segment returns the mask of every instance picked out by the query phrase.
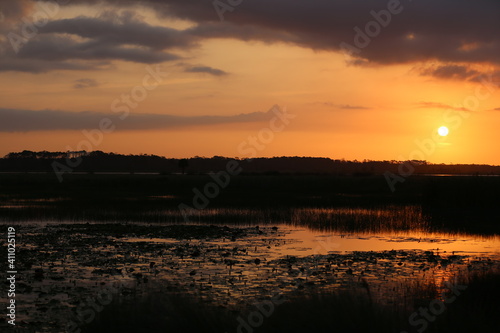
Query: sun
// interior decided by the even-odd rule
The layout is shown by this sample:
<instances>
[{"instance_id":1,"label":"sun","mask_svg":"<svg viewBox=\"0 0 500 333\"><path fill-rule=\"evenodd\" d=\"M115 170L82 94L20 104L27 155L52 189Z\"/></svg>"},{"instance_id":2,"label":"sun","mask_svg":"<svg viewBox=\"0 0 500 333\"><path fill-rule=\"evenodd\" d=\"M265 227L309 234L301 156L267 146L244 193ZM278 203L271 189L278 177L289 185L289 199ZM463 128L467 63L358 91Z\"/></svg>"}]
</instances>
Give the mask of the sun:
<instances>
[{"instance_id":1,"label":"sun","mask_svg":"<svg viewBox=\"0 0 500 333\"><path fill-rule=\"evenodd\" d=\"M449 133L449 129L445 126L441 126L438 130L438 134L443 137L447 136Z\"/></svg>"}]
</instances>

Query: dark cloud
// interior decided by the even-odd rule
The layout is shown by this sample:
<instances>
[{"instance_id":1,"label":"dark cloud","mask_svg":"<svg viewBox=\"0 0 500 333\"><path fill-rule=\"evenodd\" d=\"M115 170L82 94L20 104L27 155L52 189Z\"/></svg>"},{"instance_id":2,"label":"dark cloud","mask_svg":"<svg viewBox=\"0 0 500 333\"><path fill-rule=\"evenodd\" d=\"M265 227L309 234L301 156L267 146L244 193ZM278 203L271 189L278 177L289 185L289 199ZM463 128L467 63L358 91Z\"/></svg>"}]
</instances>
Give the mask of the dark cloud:
<instances>
[{"instance_id":1,"label":"dark cloud","mask_svg":"<svg viewBox=\"0 0 500 333\"><path fill-rule=\"evenodd\" d=\"M179 48L189 49L194 46L196 37L184 36L182 31L168 28L152 26L142 22L130 12L115 14L107 12L96 18L80 17L49 22L37 29L37 33L26 39L20 27L12 28L2 46L2 60L0 60L0 71L21 71L37 73L58 69L85 69L96 66L91 61L101 62L119 60L149 64L181 59L178 55L163 50L168 48L172 50ZM74 65L75 61L85 61L90 63L85 65Z\"/></svg>"},{"instance_id":2,"label":"dark cloud","mask_svg":"<svg viewBox=\"0 0 500 333\"><path fill-rule=\"evenodd\" d=\"M469 79L469 81L474 82L482 83L487 82L494 85L498 87L500 84L500 70L496 70L488 73L483 72L477 73L479 74Z\"/></svg>"},{"instance_id":3,"label":"dark cloud","mask_svg":"<svg viewBox=\"0 0 500 333\"><path fill-rule=\"evenodd\" d=\"M27 59L53 59L57 61L80 59L123 60L146 63L161 62L175 59L175 50L189 50L205 39L218 38L231 38L246 41L259 41L267 43L287 43L312 49L339 52L349 44L357 49L349 60L351 64L360 65L374 64L381 65L434 61L445 64L427 74L442 78L462 79L474 81L474 69L467 68L467 64L482 63L500 65L500 18L500 2L489 0L435 0L401 1L397 14L392 14L390 20L385 16L388 4L398 0L347 1L343 0L260 0L244 1L223 13L225 22L220 22L219 16L211 1L201 0L147 0L139 1L99 0L83 0L67 4L92 4L106 2L116 9L116 13L108 13L98 18L80 17L49 22L40 32L44 39L35 38L39 43L30 42L23 48L21 56ZM193 21L193 27L183 30L149 25L132 13L135 6L149 6L160 17L171 17ZM367 25L376 26L374 14L379 16L378 20L385 20L387 24L369 38L365 37L364 46L356 42L356 26L364 32Z\"/></svg>"},{"instance_id":4,"label":"dark cloud","mask_svg":"<svg viewBox=\"0 0 500 333\"><path fill-rule=\"evenodd\" d=\"M127 46L119 46L100 41L93 41L77 42L70 38L65 36L39 36L41 37L27 43L18 53L18 57L29 59L31 58L55 61L61 61L74 59L101 60L122 60L150 64L164 61L180 59L178 56L164 52L151 51L146 49Z\"/></svg>"},{"instance_id":5,"label":"dark cloud","mask_svg":"<svg viewBox=\"0 0 500 333\"><path fill-rule=\"evenodd\" d=\"M10 0L0 0L0 31L4 32L11 27L13 22L17 22L24 16L28 15L34 4L31 0L18 0L14 1Z\"/></svg>"},{"instance_id":6,"label":"dark cloud","mask_svg":"<svg viewBox=\"0 0 500 333\"><path fill-rule=\"evenodd\" d=\"M75 80L74 83L73 87L76 89L82 89L95 87L99 86L99 84L96 80L87 78L83 78L81 79Z\"/></svg>"},{"instance_id":7,"label":"dark cloud","mask_svg":"<svg viewBox=\"0 0 500 333\"><path fill-rule=\"evenodd\" d=\"M444 64L446 65L435 65L416 69L422 76L431 76L440 79L457 80L474 82L479 83L487 82L489 84L499 85L500 81L500 70L495 70L488 72L477 70L470 65Z\"/></svg>"},{"instance_id":8,"label":"dark cloud","mask_svg":"<svg viewBox=\"0 0 500 333\"><path fill-rule=\"evenodd\" d=\"M189 67L185 69L185 72L194 73L205 73L216 76L224 76L228 74L228 73L222 70L206 66L192 66L194 67Z\"/></svg>"},{"instance_id":9,"label":"dark cloud","mask_svg":"<svg viewBox=\"0 0 500 333\"><path fill-rule=\"evenodd\" d=\"M13 71L35 73L42 73L54 70L94 70L109 67L110 63L101 61L97 62L67 61L56 61L32 59L28 60L12 57L5 57L0 59L0 72L9 71Z\"/></svg>"},{"instance_id":10,"label":"dark cloud","mask_svg":"<svg viewBox=\"0 0 500 333\"><path fill-rule=\"evenodd\" d=\"M426 75L444 79L453 79L468 80L476 77L481 74L476 70L470 69L469 66L457 65L440 65L440 66L429 68L423 69L421 72L422 75Z\"/></svg>"},{"instance_id":11,"label":"dark cloud","mask_svg":"<svg viewBox=\"0 0 500 333\"><path fill-rule=\"evenodd\" d=\"M269 121L274 115L273 111L276 106L266 112L258 112L225 116L208 115L204 116L181 116L161 114L146 114L132 113L122 121L118 115L94 112L74 112L54 110L43 110L35 111L31 110L9 109L0 109L0 132L20 132L43 131L66 130L89 130L99 128L100 121L105 118L109 118L116 127L117 130L140 130L163 129L172 129L189 126L204 126L224 124L245 123L260 122Z\"/></svg>"},{"instance_id":12,"label":"dark cloud","mask_svg":"<svg viewBox=\"0 0 500 333\"><path fill-rule=\"evenodd\" d=\"M187 48L195 46L195 39L184 31L175 29L150 25L140 21L133 13L127 11L119 15L117 15L107 12L103 14L98 18L80 17L50 22L39 31L42 33L52 33L69 34L90 39L97 44L120 45L134 45L146 47L155 50L163 50L169 48Z\"/></svg>"},{"instance_id":13,"label":"dark cloud","mask_svg":"<svg viewBox=\"0 0 500 333\"><path fill-rule=\"evenodd\" d=\"M271 2L267 0L244 1L232 10L224 13L225 24L216 24L219 18L213 6L207 6L204 0L169 0L159 1L151 0L159 13L191 20L199 24L193 31L205 36L231 37L244 40L259 40L271 42L286 42L314 49L338 51L342 42L354 45L355 27L365 30L366 24L374 19L370 11L379 12L386 9L389 1L385 0L361 1L325 0L275 0ZM500 38L498 34L500 23L498 16L500 9L500 2L488 0L421 0L410 2L401 0L402 12L393 16L389 24L361 50L355 57L379 64L405 63L432 60L447 62L483 62L499 64Z\"/></svg>"}]
</instances>

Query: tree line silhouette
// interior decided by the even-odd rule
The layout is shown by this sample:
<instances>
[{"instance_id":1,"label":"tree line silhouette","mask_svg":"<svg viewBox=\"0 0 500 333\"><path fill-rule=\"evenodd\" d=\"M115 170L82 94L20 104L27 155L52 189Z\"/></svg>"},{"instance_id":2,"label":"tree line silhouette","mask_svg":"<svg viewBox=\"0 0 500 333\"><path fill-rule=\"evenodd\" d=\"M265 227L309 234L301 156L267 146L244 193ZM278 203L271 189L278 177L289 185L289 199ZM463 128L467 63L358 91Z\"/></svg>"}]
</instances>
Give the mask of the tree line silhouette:
<instances>
[{"instance_id":1,"label":"tree line silhouette","mask_svg":"<svg viewBox=\"0 0 500 333\"><path fill-rule=\"evenodd\" d=\"M456 174L479 175L500 175L500 166L472 164L435 164L420 160L406 161L387 160L381 161L366 160L362 161L313 157L301 157L297 156L243 159L225 157L221 156L184 158L180 159L149 154L133 155L128 155L95 151L90 152L82 151L53 152L25 150L21 152L12 152L0 159L0 172L53 172L53 162L64 164L77 159L81 160L77 166L72 168L74 172L124 172L128 173L149 172L168 174L176 173L199 174L224 170L228 162L236 160L243 169L243 173L290 174L332 174L362 176L379 175L389 171L395 174L400 173L402 163L414 169L413 174Z\"/></svg>"}]
</instances>

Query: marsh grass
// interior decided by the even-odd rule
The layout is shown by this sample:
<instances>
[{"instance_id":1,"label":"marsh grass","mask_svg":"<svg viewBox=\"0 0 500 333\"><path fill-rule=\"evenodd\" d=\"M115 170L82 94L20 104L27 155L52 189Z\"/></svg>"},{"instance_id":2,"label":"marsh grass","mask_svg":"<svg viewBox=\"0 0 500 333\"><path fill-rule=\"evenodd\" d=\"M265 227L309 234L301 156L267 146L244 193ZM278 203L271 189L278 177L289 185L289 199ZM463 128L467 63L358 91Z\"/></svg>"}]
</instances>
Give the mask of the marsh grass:
<instances>
[{"instance_id":1,"label":"marsh grass","mask_svg":"<svg viewBox=\"0 0 500 333\"><path fill-rule=\"evenodd\" d=\"M0 208L0 220L9 221L42 221L46 220L72 222L133 222L156 223L189 223L227 225L262 225L287 224L322 231L332 231L349 233L356 232L413 231L430 231L430 226L428 220L422 213L420 207L414 206L394 206L369 208L365 207L346 207L324 208L307 207L301 208L290 207L262 208L231 207L209 208L194 211L185 218L180 209L159 209L149 202L133 203L125 207L87 207L83 206L77 207L61 205L43 208L36 206L32 207L28 206L17 209L7 208Z\"/></svg>"},{"instance_id":2,"label":"marsh grass","mask_svg":"<svg viewBox=\"0 0 500 333\"><path fill-rule=\"evenodd\" d=\"M294 210L291 220L292 224L303 226L323 231L327 231L334 230L342 232L357 232L361 231L368 232L399 231L403 230L422 231L429 230L429 224L427 219L422 213L420 207L416 206L390 206L370 209L362 207L317 208L307 208Z\"/></svg>"},{"instance_id":3,"label":"marsh grass","mask_svg":"<svg viewBox=\"0 0 500 333\"><path fill-rule=\"evenodd\" d=\"M208 332L212 333L231 332L232 319L235 314L223 308L200 303L195 297L183 294L151 292L145 295L124 301L117 300L105 308L94 321L88 325L81 327L83 333L108 333L112 332L129 333L135 333L196 332Z\"/></svg>"},{"instance_id":4,"label":"marsh grass","mask_svg":"<svg viewBox=\"0 0 500 333\"><path fill-rule=\"evenodd\" d=\"M320 175L246 175L232 178L229 185L225 188L202 209L196 210L187 220L197 223L224 224L246 224L285 223L309 227L320 230L358 231L423 230L481 234L485 235L500 234L500 177L411 177L398 185L397 191L391 193L384 177L347 177ZM207 175L66 175L64 182L59 183L53 174L24 174L12 175L0 174L0 221L149 222L177 223L186 221L178 208L180 203L193 207L194 189L202 191L205 185L214 180Z\"/></svg>"},{"instance_id":5,"label":"marsh grass","mask_svg":"<svg viewBox=\"0 0 500 333\"><path fill-rule=\"evenodd\" d=\"M371 298L369 287L346 290L315 292L296 292L285 297L287 301L283 304L276 306L272 314L264 320L262 326L254 328L255 333L300 332L321 332L384 333L417 332L417 328L410 325L408 320L411 313L421 307L428 307L431 301L437 298L439 288L434 282L424 281L416 282L408 281L400 288L408 291L399 297L407 298L401 303L408 304L408 308L397 305L383 304ZM122 333L161 332L237 332L237 316L244 316L252 309L244 308L232 310L214 305L202 303L195 298L182 294L169 294L154 292L125 303L119 302L106 308L95 322L84 328L83 332L118 332ZM425 331L429 333L475 332L498 333L500 325L499 311L500 287L500 269L481 272L463 272L455 277L455 281L466 285L467 289L450 304L447 304L447 309L428 325Z\"/></svg>"}]
</instances>

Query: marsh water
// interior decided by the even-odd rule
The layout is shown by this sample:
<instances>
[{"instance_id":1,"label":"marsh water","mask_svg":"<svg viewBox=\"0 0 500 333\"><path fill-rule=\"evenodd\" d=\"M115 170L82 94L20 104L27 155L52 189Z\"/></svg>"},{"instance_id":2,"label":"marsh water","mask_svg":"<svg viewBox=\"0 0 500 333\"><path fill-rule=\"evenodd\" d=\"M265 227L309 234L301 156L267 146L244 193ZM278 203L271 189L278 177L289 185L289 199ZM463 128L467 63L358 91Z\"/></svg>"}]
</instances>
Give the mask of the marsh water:
<instances>
[{"instance_id":1,"label":"marsh water","mask_svg":"<svg viewBox=\"0 0 500 333\"><path fill-rule=\"evenodd\" d=\"M353 208L297 208L290 210L289 220L257 223L235 223L210 224L205 222L173 223L71 221L21 221L3 224L16 227L19 268L21 279L18 283L19 293L19 327L37 327L37 332L52 332L56 329L63 330L69 322L75 323L75 311L85 299L94 298L105 288L113 288L114 301L151 292L182 292L197 297L200 301L238 311L261 299L269 298L277 292L284 295L300 291L317 292L321 290L364 288L380 303L401 307L410 306L411 300L405 298L407 281L432 280L438 286L460 272L480 271L500 266L500 236L435 230L430 228L422 212L415 206L391 207L381 209ZM261 216L262 212L247 210L212 209L198 212L198 218L210 216L211 220L238 214L246 216ZM155 211L150 214L175 215L173 211Z\"/></svg>"}]
</instances>

